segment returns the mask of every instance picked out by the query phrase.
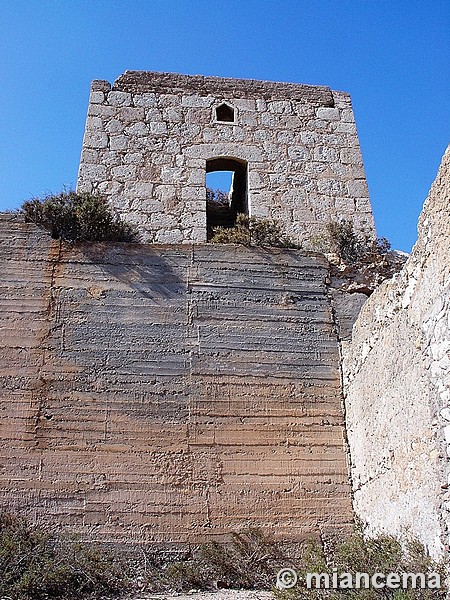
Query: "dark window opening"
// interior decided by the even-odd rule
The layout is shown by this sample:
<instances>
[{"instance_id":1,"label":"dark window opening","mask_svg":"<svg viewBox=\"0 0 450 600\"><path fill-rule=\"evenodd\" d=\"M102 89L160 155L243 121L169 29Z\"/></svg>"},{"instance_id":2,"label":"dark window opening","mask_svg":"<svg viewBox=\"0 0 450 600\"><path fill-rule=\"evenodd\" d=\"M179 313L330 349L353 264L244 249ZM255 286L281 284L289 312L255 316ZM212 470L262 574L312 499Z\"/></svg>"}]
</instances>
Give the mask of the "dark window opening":
<instances>
[{"instance_id":1,"label":"dark window opening","mask_svg":"<svg viewBox=\"0 0 450 600\"><path fill-rule=\"evenodd\" d=\"M206 209L207 215L207 238L209 241L214 234L213 228L218 226L227 227L234 227L237 215L241 213L248 214L247 195L247 165L245 162L230 158L215 158L207 161L206 167L207 177L207 205ZM218 186L216 182L220 182Z\"/></svg>"},{"instance_id":2,"label":"dark window opening","mask_svg":"<svg viewBox=\"0 0 450 600\"><path fill-rule=\"evenodd\" d=\"M234 122L234 109L228 105L226 104L222 104L216 108L216 117L217 121L226 122Z\"/></svg>"}]
</instances>

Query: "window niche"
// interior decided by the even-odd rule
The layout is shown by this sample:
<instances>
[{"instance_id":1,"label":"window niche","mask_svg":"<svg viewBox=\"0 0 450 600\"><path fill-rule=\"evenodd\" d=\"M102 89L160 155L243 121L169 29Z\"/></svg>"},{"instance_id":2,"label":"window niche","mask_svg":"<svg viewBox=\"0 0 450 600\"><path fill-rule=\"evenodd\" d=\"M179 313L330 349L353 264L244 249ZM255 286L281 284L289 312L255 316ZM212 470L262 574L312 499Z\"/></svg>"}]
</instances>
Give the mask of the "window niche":
<instances>
[{"instance_id":1,"label":"window niche","mask_svg":"<svg viewBox=\"0 0 450 600\"><path fill-rule=\"evenodd\" d=\"M234 123L235 121L235 109L231 106L225 103L223 103L215 108L215 119L217 122Z\"/></svg>"}]
</instances>

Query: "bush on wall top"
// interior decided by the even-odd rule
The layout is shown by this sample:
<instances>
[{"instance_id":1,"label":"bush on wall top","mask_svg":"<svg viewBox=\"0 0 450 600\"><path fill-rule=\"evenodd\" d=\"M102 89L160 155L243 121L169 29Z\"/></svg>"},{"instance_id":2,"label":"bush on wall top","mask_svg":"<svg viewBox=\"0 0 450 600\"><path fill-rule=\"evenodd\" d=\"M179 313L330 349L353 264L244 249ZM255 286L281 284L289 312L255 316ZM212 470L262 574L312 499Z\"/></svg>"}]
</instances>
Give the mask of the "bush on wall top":
<instances>
[{"instance_id":1,"label":"bush on wall top","mask_svg":"<svg viewBox=\"0 0 450 600\"><path fill-rule=\"evenodd\" d=\"M243 214L238 214L235 227L214 227L214 236L209 240L213 243L232 244L240 244L248 246L272 247L293 248L298 248L282 231L280 226L276 221L267 219L261 219Z\"/></svg>"},{"instance_id":2,"label":"bush on wall top","mask_svg":"<svg viewBox=\"0 0 450 600\"><path fill-rule=\"evenodd\" d=\"M23 203L22 209L26 222L32 222L48 231L53 238L74 242L115 241L129 242L135 238L135 234L131 226L126 223L112 212L104 198L88 193L77 193L73 191L52 195L45 196L43 199L35 198Z\"/></svg>"}]
</instances>

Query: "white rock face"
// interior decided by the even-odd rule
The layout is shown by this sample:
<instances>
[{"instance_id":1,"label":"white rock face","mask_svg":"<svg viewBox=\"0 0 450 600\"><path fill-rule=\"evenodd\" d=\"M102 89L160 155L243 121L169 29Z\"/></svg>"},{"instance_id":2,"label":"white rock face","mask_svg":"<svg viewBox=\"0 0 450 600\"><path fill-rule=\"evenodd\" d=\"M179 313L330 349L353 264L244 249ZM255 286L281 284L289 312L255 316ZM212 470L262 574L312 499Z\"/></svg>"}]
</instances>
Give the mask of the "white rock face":
<instances>
[{"instance_id":1,"label":"white rock face","mask_svg":"<svg viewBox=\"0 0 450 600\"><path fill-rule=\"evenodd\" d=\"M399 534L408 530L420 539L435 557L448 555L450 520L450 292L450 146L446 152L419 221L419 238L402 271L392 280L383 284L364 305L353 329L352 342L344 348L344 377L348 436L350 447L355 511L368 525L371 532L381 531Z\"/></svg>"}]
</instances>

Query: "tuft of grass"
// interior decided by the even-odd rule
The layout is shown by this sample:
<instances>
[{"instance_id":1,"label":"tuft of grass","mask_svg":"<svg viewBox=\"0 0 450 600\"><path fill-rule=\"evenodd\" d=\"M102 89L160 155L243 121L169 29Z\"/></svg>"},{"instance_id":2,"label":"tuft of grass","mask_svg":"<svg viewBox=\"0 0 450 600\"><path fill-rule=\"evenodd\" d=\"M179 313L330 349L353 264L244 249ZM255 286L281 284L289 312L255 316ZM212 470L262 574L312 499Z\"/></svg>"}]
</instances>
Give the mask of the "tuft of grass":
<instances>
[{"instance_id":1,"label":"tuft of grass","mask_svg":"<svg viewBox=\"0 0 450 600\"><path fill-rule=\"evenodd\" d=\"M89 193L77 193L73 191L56 194L48 195L41 199L34 198L23 203L21 210L24 215L26 222L31 222L48 231L53 239L60 239L72 242L91 242L102 241L129 242L135 240L135 233L131 226L114 214L108 205L106 199Z\"/></svg>"}]
</instances>

